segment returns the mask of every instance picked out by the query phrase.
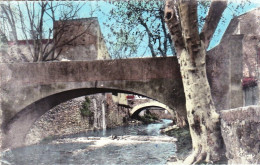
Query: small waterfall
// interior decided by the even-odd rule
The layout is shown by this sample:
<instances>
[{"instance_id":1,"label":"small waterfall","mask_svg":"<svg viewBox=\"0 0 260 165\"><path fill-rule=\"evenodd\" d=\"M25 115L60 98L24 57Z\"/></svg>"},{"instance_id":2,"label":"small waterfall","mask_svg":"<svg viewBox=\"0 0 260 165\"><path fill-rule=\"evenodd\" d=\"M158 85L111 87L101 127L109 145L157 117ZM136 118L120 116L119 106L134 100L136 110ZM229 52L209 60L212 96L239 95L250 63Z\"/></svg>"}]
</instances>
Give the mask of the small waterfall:
<instances>
[{"instance_id":1,"label":"small waterfall","mask_svg":"<svg viewBox=\"0 0 260 165\"><path fill-rule=\"evenodd\" d=\"M105 114L106 116L105 111L105 104L106 103L102 102L102 122L103 134L105 134L106 130L106 119Z\"/></svg>"},{"instance_id":2,"label":"small waterfall","mask_svg":"<svg viewBox=\"0 0 260 165\"><path fill-rule=\"evenodd\" d=\"M94 125L93 123L94 128L98 128L98 117L97 106L96 99L93 99L93 103L94 113Z\"/></svg>"}]
</instances>

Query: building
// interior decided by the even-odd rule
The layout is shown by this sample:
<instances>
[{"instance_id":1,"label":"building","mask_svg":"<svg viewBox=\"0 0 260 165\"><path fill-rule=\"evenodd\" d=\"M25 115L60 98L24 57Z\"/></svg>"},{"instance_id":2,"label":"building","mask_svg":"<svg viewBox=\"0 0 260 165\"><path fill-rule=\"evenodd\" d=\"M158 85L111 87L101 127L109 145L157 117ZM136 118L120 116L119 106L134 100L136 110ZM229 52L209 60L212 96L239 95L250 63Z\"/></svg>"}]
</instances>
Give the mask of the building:
<instances>
[{"instance_id":1,"label":"building","mask_svg":"<svg viewBox=\"0 0 260 165\"><path fill-rule=\"evenodd\" d=\"M242 98L244 101L243 105L245 106L250 105L254 105L258 104L259 91L258 87L258 83L260 76L259 74L260 54L260 8L256 9L241 15L232 19L219 45L208 52L224 53L217 48L224 49L228 51L232 51L231 53L243 54L241 58L240 55L235 55L230 59L232 63L237 63L235 67L230 68L234 70L236 69L241 70L243 76L238 84L241 86L231 87L236 91L243 90L243 94ZM227 48L227 42L235 42L231 45L234 48ZM240 71L236 73L240 73Z\"/></svg>"},{"instance_id":2,"label":"building","mask_svg":"<svg viewBox=\"0 0 260 165\"><path fill-rule=\"evenodd\" d=\"M57 43L59 39L59 44L64 45L63 47L56 50L56 54L61 51L61 55L60 55L59 59L78 60L86 60L90 61L93 60L97 60L110 59L110 58L99 24L97 18L93 17L91 18L87 18L77 19L62 21L56 21L54 24L54 35L56 40L53 42Z\"/></svg>"},{"instance_id":3,"label":"building","mask_svg":"<svg viewBox=\"0 0 260 165\"><path fill-rule=\"evenodd\" d=\"M99 60L110 59L110 57L100 28L99 23L97 18L93 17L94 18L87 18L77 19L62 21L55 21L53 26L54 30L53 37L50 39L41 39L41 45L44 50L46 45L46 51L50 50L56 46L55 52L49 56L44 60L51 60L52 58L59 61L66 60ZM34 44L35 40L19 40L17 41L9 41L5 44L1 44L0 57L0 62L8 63L13 62L33 62L33 52Z\"/></svg>"}]
</instances>

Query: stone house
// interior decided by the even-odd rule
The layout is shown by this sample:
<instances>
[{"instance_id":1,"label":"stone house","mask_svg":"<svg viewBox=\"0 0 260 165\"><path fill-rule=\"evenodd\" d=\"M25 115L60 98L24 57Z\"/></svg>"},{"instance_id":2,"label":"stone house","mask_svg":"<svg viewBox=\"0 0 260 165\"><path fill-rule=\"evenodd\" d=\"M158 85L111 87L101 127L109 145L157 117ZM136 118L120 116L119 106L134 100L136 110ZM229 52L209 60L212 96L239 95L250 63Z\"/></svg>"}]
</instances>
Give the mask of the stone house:
<instances>
[{"instance_id":1,"label":"stone house","mask_svg":"<svg viewBox=\"0 0 260 165\"><path fill-rule=\"evenodd\" d=\"M60 61L65 60L98 60L111 59L109 54L100 28L99 23L97 18L93 17L94 18L86 18L54 22L54 31L53 35L55 39L45 39L41 40L43 48L47 45L46 49L49 50L56 46L63 45L55 49L55 53L48 58L47 60L51 58L51 56L55 56L55 57L59 54L58 58L56 60ZM13 62L33 62L32 54L33 44L34 40L19 40L17 41L9 41L5 44L1 44L0 55L0 62L8 63ZM60 33L61 29L58 29L62 27L62 33Z\"/></svg>"},{"instance_id":2,"label":"stone house","mask_svg":"<svg viewBox=\"0 0 260 165\"><path fill-rule=\"evenodd\" d=\"M245 106L250 105L255 105L258 103L259 93L259 88L257 84L257 79L259 82L259 78L260 46L260 8L259 8L244 14L232 20L231 25L236 23L234 34L241 35L243 35L242 41L243 63L243 77L242 84L244 91L244 104Z\"/></svg>"},{"instance_id":3,"label":"stone house","mask_svg":"<svg viewBox=\"0 0 260 165\"><path fill-rule=\"evenodd\" d=\"M87 18L77 19L62 21L56 21L54 24L54 35L56 39L60 39L59 43L64 43L65 46L62 47L62 51L59 47L56 51L57 54L60 50L61 52L61 57L60 55L59 59L63 59L64 58L70 60L99 60L110 59L110 57L100 28L99 23L96 17L91 17L93 18ZM63 36L59 36L60 27L65 27L64 31L66 31L61 35ZM67 45L66 42L70 42ZM54 43L56 42L58 41L54 41ZM73 38L78 37L75 39Z\"/></svg>"},{"instance_id":4,"label":"stone house","mask_svg":"<svg viewBox=\"0 0 260 165\"><path fill-rule=\"evenodd\" d=\"M256 105L258 102L259 93L258 86L259 75L260 51L260 8L256 9L236 17L232 19L228 27L221 40L220 44L215 47L208 52L209 55L214 54L212 55L222 56L219 54L223 54L225 56L228 54L233 54L229 61L223 60L232 67L229 68L233 75L237 74L242 75L241 79L232 81L237 83L231 87L231 89L237 98L232 101L234 106L235 105L245 106L250 105ZM234 107L231 102L230 108ZM234 79L231 76L230 79ZM228 58L224 57L222 58Z\"/></svg>"}]
</instances>

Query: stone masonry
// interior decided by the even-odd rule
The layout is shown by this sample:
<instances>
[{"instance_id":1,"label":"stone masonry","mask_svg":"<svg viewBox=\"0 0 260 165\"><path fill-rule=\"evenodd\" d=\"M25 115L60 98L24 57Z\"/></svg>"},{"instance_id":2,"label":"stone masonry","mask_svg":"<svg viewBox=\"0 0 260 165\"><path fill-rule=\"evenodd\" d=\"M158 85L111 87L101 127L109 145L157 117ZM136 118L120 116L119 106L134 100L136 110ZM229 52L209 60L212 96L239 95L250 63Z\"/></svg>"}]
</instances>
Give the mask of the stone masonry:
<instances>
[{"instance_id":1,"label":"stone masonry","mask_svg":"<svg viewBox=\"0 0 260 165\"><path fill-rule=\"evenodd\" d=\"M73 99L60 104L48 111L37 120L33 125L26 136L26 145L33 144L37 143L46 138L51 138L55 136L60 136L79 133L94 129L102 129L103 127L102 122L103 124L102 104L105 104L106 110L106 117L107 127L112 127L115 125L111 125L109 121L110 113L114 114L115 112L122 113L117 111L117 108L110 108L105 98L104 94L97 94L93 95L86 96L90 99L90 104L89 108L93 113L91 119L87 117L83 117L80 110L84 101L85 101L85 97L80 97ZM116 124L119 125L123 122L115 116L117 120Z\"/></svg>"},{"instance_id":2,"label":"stone masonry","mask_svg":"<svg viewBox=\"0 0 260 165\"><path fill-rule=\"evenodd\" d=\"M260 107L256 106L249 106L247 107L242 107L234 109L221 111L221 126L222 134L226 148L226 155L228 159L228 164L260 164Z\"/></svg>"},{"instance_id":3,"label":"stone masonry","mask_svg":"<svg viewBox=\"0 0 260 165\"><path fill-rule=\"evenodd\" d=\"M35 123L31 128L26 137L26 143L27 145L37 143L43 139L46 138L50 138L54 136L59 136L76 133L80 132L84 132L86 130L90 128L89 121L88 119L82 117L80 111L81 105L84 100L84 97L80 97L63 103L50 110L45 114L38 120Z\"/></svg>"},{"instance_id":4,"label":"stone masonry","mask_svg":"<svg viewBox=\"0 0 260 165\"><path fill-rule=\"evenodd\" d=\"M86 31L86 33L75 40L74 40L72 44L67 46L63 48L61 54L57 60L61 61L66 60L66 61L75 60L85 60L89 61L94 60L98 60L110 59L97 18L85 18L81 19L69 20L65 22L60 21L56 21L54 24L55 33L59 27L58 25L62 23L68 24L69 29L65 29L70 32L60 38L62 43L69 39L73 36L76 36L80 32ZM57 135L69 134L81 132L87 130L85 129L90 129L89 122L88 124L87 119L83 120L80 115L80 111L79 110L81 105L82 99L75 99L61 104L52 109L48 112L43 115L33 126L26 138L26 143L29 144L37 142L41 139ZM17 42L9 41L0 45L0 63L20 63L33 61L28 47L32 48L33 40L18 40ZM93 127L100 129L100 121L102 124L102 120L100 117L100 110L94 110L93 103L98 103L105 99L105 96L101 94L91 95L90 98L92 100L91 109L96 112ZM48 40L42 39L43 45L44 47ZM52 47L53 43L51 43L48 48ZM1 114L1 124L2 122L2 112ZM95 108L100 109L100 106ZM61 113L64 111L64 114Z\"/></svg>"}]
</instances>

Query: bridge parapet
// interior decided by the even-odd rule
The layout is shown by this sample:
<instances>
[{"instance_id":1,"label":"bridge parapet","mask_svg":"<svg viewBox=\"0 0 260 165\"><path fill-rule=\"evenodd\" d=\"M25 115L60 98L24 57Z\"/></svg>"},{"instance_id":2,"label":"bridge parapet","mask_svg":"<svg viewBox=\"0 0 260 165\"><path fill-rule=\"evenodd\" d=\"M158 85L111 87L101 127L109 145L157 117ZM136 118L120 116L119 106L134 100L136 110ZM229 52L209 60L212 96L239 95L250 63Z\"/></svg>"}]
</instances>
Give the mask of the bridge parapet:
<instances>
[{"instance_id":1,"label":"bridge parapet","mask_svg":"<svg viewBox=\"0 0 260 165\"><path fill-rule=\"evenodd\" d=\"M152 79L169 78L180 78L179 67L176 58L172 57L168 58L144 58L142 59L138 58L134 59L118 60L108 60L86 61L53 62L35 63L12 63L8 64L2 63L0 64L1 72L1 85L14 82L15 83L22 83L23 85L30 84L47 84L57 82L72 82L95 81L106 81L125 80L129 80L144 81Z\"/></svg>"}]
</instances>

